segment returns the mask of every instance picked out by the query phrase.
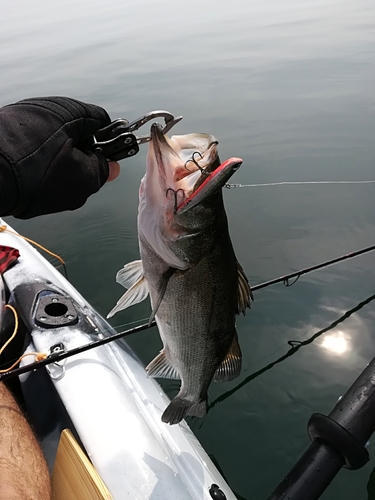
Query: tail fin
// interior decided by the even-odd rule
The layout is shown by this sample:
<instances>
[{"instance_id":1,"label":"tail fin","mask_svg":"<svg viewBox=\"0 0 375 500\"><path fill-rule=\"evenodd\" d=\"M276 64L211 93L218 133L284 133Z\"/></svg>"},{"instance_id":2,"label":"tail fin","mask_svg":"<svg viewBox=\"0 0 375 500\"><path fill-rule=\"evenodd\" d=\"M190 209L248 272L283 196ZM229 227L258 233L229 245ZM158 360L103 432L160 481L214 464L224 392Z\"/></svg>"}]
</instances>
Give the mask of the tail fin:
<instances>
[{"instance_id":1,"label":"tail fin","mask_svg":"<svg viewBox=\"0 0 375 500\"><path fill-rule=\"evenodd\" d=\"M179 423L186 415L196 416L200 417L204 416L207 412L207 400L194 401L190 401L181 397L176 396L171 402L165 410L162 416L162 421L171 425Z\"/></svg>"}]
</instances>

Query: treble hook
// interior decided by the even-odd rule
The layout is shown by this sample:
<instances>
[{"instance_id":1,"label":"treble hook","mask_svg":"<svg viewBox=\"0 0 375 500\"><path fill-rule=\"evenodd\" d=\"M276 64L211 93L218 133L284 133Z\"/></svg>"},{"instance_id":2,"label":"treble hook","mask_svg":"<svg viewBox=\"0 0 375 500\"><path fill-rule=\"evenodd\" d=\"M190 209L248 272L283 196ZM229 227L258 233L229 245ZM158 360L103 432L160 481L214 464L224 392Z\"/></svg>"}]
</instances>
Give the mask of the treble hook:
<instances>
[{"instance_id":1,"label":"treble hook","mask_svg":"<svg viewBox=\"0 0 375 500\"><path fill-rule=\"evenodd\" d=\"M188 168L187 165L189 162L193 162L200 171L201 173L207 175L207 173L198 163L194 156L197 154L199 155L202 160L203 158L203 157L201 153L197 151L192 154L192 158L186 161L185 166L184 166L187 170L191 172Z\"/></svg>"},{"instance_id":2,"label":"treble hook","mask_svg":"<svg viewBox=\"0 0 375 500\"><path fill-rule=\"evenodd\" d=\"M174 195L175 200L174 207L174 212L178 211L177 210L178 204L177 195L180 190L183 194L184 192L184 190L180 188L176 191L172 188L168 188L166 191L166 197L168 197L168 192L171 191Z\"/></svg>"}]
</instances>

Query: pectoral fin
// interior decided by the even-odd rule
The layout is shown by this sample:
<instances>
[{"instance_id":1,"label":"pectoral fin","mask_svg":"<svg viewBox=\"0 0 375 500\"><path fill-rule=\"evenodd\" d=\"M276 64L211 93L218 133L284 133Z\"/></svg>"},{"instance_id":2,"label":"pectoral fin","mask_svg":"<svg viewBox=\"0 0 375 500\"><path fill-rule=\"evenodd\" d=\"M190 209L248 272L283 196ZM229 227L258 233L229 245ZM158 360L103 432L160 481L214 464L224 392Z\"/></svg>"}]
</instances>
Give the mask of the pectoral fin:
<instances>
[{"instance_id":1,"label":"pectoral fin","mask_svg":"<svg viewBox=\"0 0 375 500\"><path fill-rule=\"evenodd\" d=\"M120 284L125 288L128 289L138 281L143 275L143 266L141 260L137 260L126 264L123 268L119 270L116 276L116 281Z\"/></svg>"},{"instance_id":2,"label":"pectoral fin","mask_svg":"<svg viewBox=\"0 0 375 500\"><path fill-rule=\"evenodd\" d=\"M111 317L119 311L138 303L145 299L149 292L148 286L143 274L142 262L140 260L129 263L117 273L116 281L126 288L129 288L123 296L119 300L114 308L108 313L107 318Z\"/></svg>"},{"instance_id":3,"label":"pectoral fin","mask_svg":"<svg viewBox=\"0 0 375 500\"><path fill-rule=\"evenodd\" d=\"M181 379L178 372L169 361L166 357L164 349L147 365L146 370L149 376L153 378Z\"/></svg>"},{"instance_id":4,"label":"pectoral fin","mask_svg":"<svg viewBox=\"0 0 375 500\"><path fill-rule=\"evenodd\" d=\"M167 285L170 278L174 272L176 270L173 268L169 268L162 276L160 281L158 293L151 315L149 319L148 326L150 326L155 316L164 296Z\"/></svg>"},{"instance_id":5,"label":"pectoral fin","mask_svg":"<svg viewBox=\"0 0 375 500\"><path fill-rule=\"evenodd\" d=\"M238 340L237 332L234 337L230 348L225 358L217 370L213 378L213 381L218 382L230 381L239 376L241 369L242 356Z\"/></svg>"},{"instance_id":6,"label":"pectoral fin","mask_svg":"<svg viewBox=\"0 0 375 500\"><path fill-rule=\"evenodd\" d=\"M246 276L241 265L237 260L238 280L238 299L237 314L241 314L246 315L246 308L251 308L251 301L254 300L253 295Z\"/></svg>"}]
</instances>

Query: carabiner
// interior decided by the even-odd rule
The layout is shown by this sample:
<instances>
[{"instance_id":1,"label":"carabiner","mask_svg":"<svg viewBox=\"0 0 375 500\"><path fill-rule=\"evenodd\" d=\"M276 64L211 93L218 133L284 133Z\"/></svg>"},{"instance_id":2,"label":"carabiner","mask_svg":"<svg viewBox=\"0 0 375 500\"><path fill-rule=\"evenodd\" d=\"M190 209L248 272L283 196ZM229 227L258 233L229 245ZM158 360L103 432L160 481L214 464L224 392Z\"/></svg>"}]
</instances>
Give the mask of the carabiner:
<instances>
[{"instance_id":1,"label":"carabiner","mask_svg":"<svg viewBox=\"0 0 375 500\"><path fill-rule=\"evenodd\" d=\"M165 123L163 130L164 135L176 124L182 119L182 116L174 117L170 112L160 110L148 113L130 123L124 119L118 119L112 122L107 126L98 130L93 138L93 142L89 149L101 153L108 159L117 161L137 154L139 150L139 145L151 141L151 135L134 136L134 132L149 121L159 118L163 118Z\"/></svg>"},{"instance_id":2,"label":"carabiner","mask_svg":"<svg viewBox=\"0 0 375 500\"><path fill-rule=\"evenodd\" d=\"M157 111L153 111L144 115L144 116L137 119L127 125L127 131L132 132L139 129L143 125L152 120L158 118L164 118L165 125L162 131L164 135L175 125L182 119L182 116L174 117L171 113L161 110ZM143 144L151 140L151 135L145 135L143 136L137 136L137 144Z\"/></svg>"}]
</instances>

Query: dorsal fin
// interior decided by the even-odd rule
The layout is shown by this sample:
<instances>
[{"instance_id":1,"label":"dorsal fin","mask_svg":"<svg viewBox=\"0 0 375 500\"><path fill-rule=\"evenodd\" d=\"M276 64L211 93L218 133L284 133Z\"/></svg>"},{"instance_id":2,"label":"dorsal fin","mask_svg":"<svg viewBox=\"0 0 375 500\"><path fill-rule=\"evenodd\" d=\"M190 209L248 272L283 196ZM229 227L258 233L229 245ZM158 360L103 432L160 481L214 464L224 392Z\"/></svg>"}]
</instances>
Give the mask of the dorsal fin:
<instances>
[{"instance_id":1,"label":"dorsal fin","mask_svg":"<svg viewBox=\"0 0 375 500\"><path fill-rule=\"evenodd\" d=\"M155 378L180 379L180 375L176 369L170 362L166 357L164 348L148 365L146 368L149 377Z\"/></svg>"},{"instance_id":2,"label":"dorsal fin","mask_svg":"<svg viewBox=\"0 0 375 500\"><path fill-rule=\"evenodd\" d=\"M238 339L237 333L235 333L231 346L225 358L216 371L212 381L219 382L230 381L239 376L241 369L242 356L239 344Z\"/></svg>"},{"instance_id":3,"label":"dorsal fin","mask_svg":"<svg viewBox=\"0 0 375 500\"><path fill-rule=\"evenodd\" d=\"M251 308L251 301L254 300L253 295L246 276L240 263L237 260L238 280L238 297L237 314L241 314L246 315L246 308Z\"/></svg>"}]
</instances>

